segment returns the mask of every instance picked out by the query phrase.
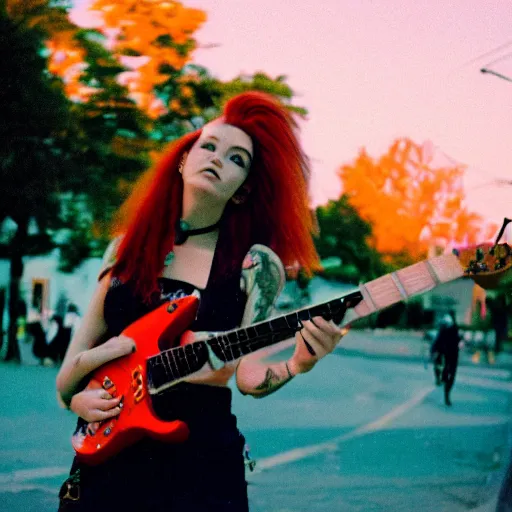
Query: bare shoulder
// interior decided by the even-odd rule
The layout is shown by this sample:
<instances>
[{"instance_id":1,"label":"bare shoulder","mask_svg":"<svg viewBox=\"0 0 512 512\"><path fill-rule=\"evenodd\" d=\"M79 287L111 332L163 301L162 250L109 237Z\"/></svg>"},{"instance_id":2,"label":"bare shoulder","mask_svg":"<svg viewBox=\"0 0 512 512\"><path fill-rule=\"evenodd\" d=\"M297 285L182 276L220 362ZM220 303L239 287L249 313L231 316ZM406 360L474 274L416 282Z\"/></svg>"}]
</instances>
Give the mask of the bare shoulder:
<instances>
[{"instance_id":1,"label":"bare shoulder","mask_svg":"<svg viewBox=\"0 0 512 512\"><path fill-rule=\"evenodd\" d=\"M117 252L121 242L123 238L123 234L114 238L109 244L106 249L104 253L100 270L98 276L98 281L101 281L104 276L110 271L115 264L117 260Z\"/></svg>"},{"instance_id":2,"label":"bare shoulder","mask_svg":"<svg viewBox=\"0 0 512 512\"><path fill-rule=\"evenodd\" d=\"M111 241L104 254L100 270L98 274L98 282L90 301L87 309L79 327L74 334L65 357L65 362L80 353L93 347L102 340L107 331L107 326L104 317L104 303L106 295L110 287L110 271L115 263L116 259L117 250L123 237L116 237Z\"/></svg>"},{"instance_id":3,"label":"bare shoulder","mask_svg":"<svg viewBox=\"0 0 512 512\"><path fill-rule=\"evenodd\" d=\"M275 302L285 283L285 273L283 265L279 257L273 250L266 246L260 244L256 244L251 247L244 260L242 268L242 285L247 295L247 303L243 323L245 325L263 320L269 316L273 308Z\"/></svg>"}]
</instances>

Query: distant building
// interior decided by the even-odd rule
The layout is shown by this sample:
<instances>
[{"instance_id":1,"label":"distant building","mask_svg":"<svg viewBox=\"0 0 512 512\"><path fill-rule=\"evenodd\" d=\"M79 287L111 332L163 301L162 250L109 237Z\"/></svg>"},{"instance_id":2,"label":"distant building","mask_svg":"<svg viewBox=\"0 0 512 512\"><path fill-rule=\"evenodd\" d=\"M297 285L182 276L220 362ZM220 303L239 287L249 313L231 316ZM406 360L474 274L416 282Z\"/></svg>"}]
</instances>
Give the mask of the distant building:
<instances>
[{"instance_id":1,"label":"distant building","mask_svg":"<svg viewBox=\"0 0 512 512\"><path fill-rule=\"evenodd\" d=\"M70 274L63 273L58 270L59 262L59 254L57 248L51 254L39 256L27 256L23 258L24 268L20 288L20 299L24 301L28 311L35 310L41 315L44 325L50 315L65 308L67 303L73 303L78 307L80 314L84 314L96 286L96 280L101 264L101 258L91 258L86 260ZM0 287L8 290L9 282L9 260L0 259ZM6 297L6 304L3 314L3 323L5 329L8 324L8 297Z\"/></svg>"}]
</instances>

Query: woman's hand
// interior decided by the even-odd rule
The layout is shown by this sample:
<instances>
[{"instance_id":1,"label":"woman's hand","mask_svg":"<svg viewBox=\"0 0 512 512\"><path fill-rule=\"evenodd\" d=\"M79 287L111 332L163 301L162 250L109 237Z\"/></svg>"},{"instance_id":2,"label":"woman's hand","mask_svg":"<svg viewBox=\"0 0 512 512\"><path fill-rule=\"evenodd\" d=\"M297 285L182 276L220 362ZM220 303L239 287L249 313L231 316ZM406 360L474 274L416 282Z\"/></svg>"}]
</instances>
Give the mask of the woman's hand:
<instances>
[{"instance_id":1,"label":"woman's hand","mask_svg":"<svg viewBox=\"0 0 512 512\"><path fill-rule=\"evenodd\" d=\"M340 328L332 321L328 321L320 317L316 317L311 321L304 322L304 328L297 332L295 336L296 342L295 350L293 355L287 363L289 372L293 375L310 371L319 360L329 353L332 352L341 339L349 330L345 328Z\"/></svg>"},{"instance_id":2,"label":"woman's hand","mask_svg":"<svg viewBox=\"0 0 512 512\"><path fill-rule=\"evenodd\" d=\"M84 390L73 395L70 404L70 409L76 414L86 421L93 424L91 426L97 428L94 422L99 422L118 415L121 410L121 396L113 397L97 383L95 385L91 382ZM80 354L77 363L86 373L90 373L106 363L118 358L129 354L135 351L136 346L134 340L125 336L117 336L100 345Z\"/></svg>"},{"instance_id":3,"label":"woman's hand","mask_svg":"<svg viewBox=\"0 0 512 512\"><path fill-rule=\"evenodd\" d=\"M112 397L104 388L93 388L87 387L86 389L74 395L71 400L70 409L81 418L90 423L99 422L118 415L121 411L120 403L123 397Z\"/></svg>"},{"instance_id":4,"label":"woman's hand","mask_svg":"<svg viewBox=\"0 0 512 512\"><path fill-rule=\"evenodd\" d=\"M65 368L61 367L61 371L57 379L58 396L61 402L86 420L88 419L80 414L84 411L82 405L85 399L87 405L92 396L99 397L95 395L88 394L82 395L83 391L75 394L76 387L68 390L63 389L62 381L69 379L69 374L73 375L74 386L78 386L78 384L92 372L101 366L113 360L131 353L135 351L136 347L134 340L125 336L117 336L98 346L82 352L78 353L72 361ZM80 394L77 404L73 409L72 402L73 398ZM76 408L80 408L80 413L77 412ZM92 410L97 407L91 406Z\"/></svg>"}]
</instances>

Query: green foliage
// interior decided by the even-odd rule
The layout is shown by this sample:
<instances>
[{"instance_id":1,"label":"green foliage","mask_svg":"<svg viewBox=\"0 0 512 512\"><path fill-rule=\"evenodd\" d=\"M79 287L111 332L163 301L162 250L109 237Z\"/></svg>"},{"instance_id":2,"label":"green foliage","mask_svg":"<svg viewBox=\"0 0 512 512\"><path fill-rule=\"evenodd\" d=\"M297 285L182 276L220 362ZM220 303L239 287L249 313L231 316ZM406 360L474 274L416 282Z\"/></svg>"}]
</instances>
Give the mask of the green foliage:
<instances>
[{"instance_id":1,"label":"green foliage","mask_svg":"<svg viewBox=\"0 0 512 512\"><path fill-rule=\"evenodd\" d=\"M87 231L81 223L70 227L70 219L63 221L62 202L66 194L80 194L80 199L98 225L106 224L124 197L119 183L134 180L148 164L148 152L153 147L148 135L149 121L117 80L119 74L124 70L102 45L102 35L94 31L75 28L74 38L85 51L87 67L82 76L83 84L95 88L87 103L73 103L65 96L62 81L48 73L44 40L54 30L70 30L73 26L63 14L63 10L47 6L48 2L40 2L23 14L19 3L13 2L10 11L17 21L6 15L0 16L0 49L3 55L0 76L0 104L1 110L0 133L0 176L3 186L0 221L9 216L18 224L25 225L28 219L34 219L39 227L41 240L30 242L34 237L25 238L27 247L20 249L25 253L32 253L39 247L43 252L48 250L48 233L59 233L60 228L76 231L76 235L67 237L68 245L77 245L73 248L62 245L64 255L63 268L70 270L95 249L94 238L91 233L92 220Z\"/></svg>"},{"instance_id":2,"label":"green foliage","mask_svg":"<svg viewBox=\"0 0 512 512\"><path fill-rule=\"evenodd\" d=\"M372 229L370 224L362 219L351 205L347 196L343 195L337 200L331 200L324 206L317 207L316 213L320 232L314 243L321 258L336 257L341 258L342 263L340 267L336 267L329 269L324 272L325 277L330 277L356 284L361 281L368 281L386 273L391 269L382 260L380 256L370 244Z\"/></svg>"},{"instance_id":3,"label":"green foliage","mask_svg":"<svg viewBox=\"0 0 512 512\"><path fill-rule=\"evenodd\" d=\"M150 121L129 96L126 88L117 82L118 75L125 70L101 44L101 34L91 30L80 30L75 37L85 51L87 67L81 78L82 84L95 88L88 101L74 104L73 111L77 119L76 148L74 163L77 171L73 175L73 191L79 191L94 221L105 226L126 196L119 183L134 181L149 164L149 152L154 146L149 137Z\"/></svg>"},{"instance_id":4,"label":"green foliage","mask_svg":"<svg viewBox=\"0 0 512 512\"><path fill-rule=\"evenodd\" d=\"M38 31L17 23L6 17L0 17L0 50L3 55L0 74L0 141L0 178L3 187L0 208L0 221L9 215L16 222L21 218L37 217L39 225L44 226L57 209L59 184L66 178L66 155L68 144L67 138L73 125L69 102L63 92L60 82L45 72L46 60L41 56L42 40Z\"/></svg>"},{"instance_id":5,"label":"green foliage","mask_svg":"<svg viewBox=\"0 0 512 512\"><path fill-rule=\"evenodd\" d=\"M86 195L65 194L62 198L60 216L61 227L56 234L55 241L60 249L59 271L64 272L71 272L86 259L91 256L91 252L102 243L93 236L93 220L89 206L90 202Z\"/></svg>"},{"instance_id":6,"label":"green foliage","mask_svg":"<svg viewBox=\"0 0 512 512\"><path fill-rule=\"evenodd\" d=\"M283 102L289 110L300 116L307 115L307 109L292 104L294 93L286 81L286 76L279 76L274 79L261 71L252 76L239 76L229 81L224 82L212 76L208 70L201 66L190 64L179 71L169 66L162 70L170 77L165 82L155 87L155 92L165 105L169 105L173 100L179 100L180 108L176 110L171 109L156 120L155 125L155 135L159 141L164 142L177 138L192 130L197 129L220 115L224 104L232 97L240 93L248 91L258 91L265 92L274 96ZM190 91L188 95L183 94L184 90Z\"/></svg>"},{"instance_id":7,"label":"green foliage","mask_svg":"<svg viewBox=\"0 0 512 512\"><path fill-rule=\"evenodd\" d=\"M291 103L294 93L290 87L286 82L286 76L282 75L274 79L261 71L252 76L241 75L225 83L219 82L210 84L216 109L220 109L224 103L232 97L244 92L251 91L256 91L265 92L274 96L283 102L289 110L301 116L306 116L308 112L305 108L293 105Z\"/></svg>"},{"instance_id":8,"label":"green foliage","mask_svg":"<svg viewBox=\"0 0 512 512\"><path fill-rule=\"evenodd\" d=\"M150 119L130 97L126 88L119 83L119 75L126 70L104 45L105 37L97 30L77 28L67 17L67 2L9 2L9 17L4 15L1 20L0 48L4 49L0 83L2 114L0 134L7 143L2 145L0 175L6 186L5 200L0 207L0 218L35 218L42 231L49 229L55 233L61 228L76 230L79 236L67 238L69 244L58 242L64 255L63 268L72 269L71 263L90 255L95 249L93 241L99 237L101 242L108 234L97 226L107 226L112 216L129 192L129 186L149 164L149 152L161 148L165 143L201 126L219 114L224 103L234 95L247 90L265 91L281 99L294 112L305 116L306 109L292 105L293 92L282 75L274 79L261 72L251 77L241 76L227 82L216 79L204 68L192 65L179 70L167 65L168 80L154 88L156 94L166 106L173 100L179 100L180 108L169 112L156 119ZM71 102L64 94L62 82L47 71L45 39L57 34L65 34L67 40L73 40L84 52L85 65L79 82L92 91L87 100ZM72 228L62 221L61 204L63 194L78 194L92 216L91 226L95 226L95 237L84 237L83 227L79 224ZM170 39L161 37L154 43L160 46L174 45ZM76 243L80 246L80 250L66 246ZM192 49L188 47L181 50L186 53Z\"/></svg>"}]
</instances>

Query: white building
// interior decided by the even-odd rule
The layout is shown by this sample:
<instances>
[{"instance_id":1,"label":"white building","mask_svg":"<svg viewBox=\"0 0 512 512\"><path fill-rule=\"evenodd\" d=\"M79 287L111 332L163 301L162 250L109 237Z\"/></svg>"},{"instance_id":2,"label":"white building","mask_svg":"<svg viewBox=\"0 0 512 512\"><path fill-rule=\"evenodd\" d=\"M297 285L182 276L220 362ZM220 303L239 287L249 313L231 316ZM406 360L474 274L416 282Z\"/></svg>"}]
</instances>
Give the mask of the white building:
<instances>
[{"instance_id":1,"label":"white building","mask_svg":"<svg viewBox=\"0 0 512 512\"><path fill-rule=\"evenodd\" d=\"M85 312L96 285L96 280L101 264L101 258L91 258L85 261L70 274L58 271L59 261L58 249L55 249L52 253L40 256L27 256L23 258L24 268L20 288L20 299L26 303L28 309L36 309L41 313L44 320L56 309L58 302L64 300L68 303L74 303L78 308L81 315ZM0 288L5 288L8 293L9 279L9 260L0 259ZM8 295L5 309L3 313L3 324L6 328L8 324Z\"/></svg>"}]
</instances>

